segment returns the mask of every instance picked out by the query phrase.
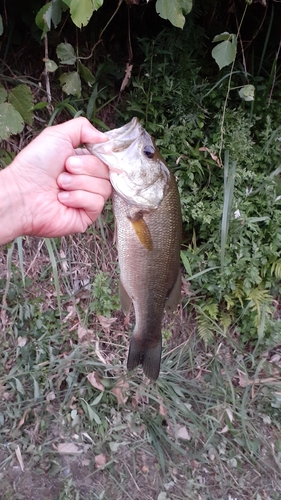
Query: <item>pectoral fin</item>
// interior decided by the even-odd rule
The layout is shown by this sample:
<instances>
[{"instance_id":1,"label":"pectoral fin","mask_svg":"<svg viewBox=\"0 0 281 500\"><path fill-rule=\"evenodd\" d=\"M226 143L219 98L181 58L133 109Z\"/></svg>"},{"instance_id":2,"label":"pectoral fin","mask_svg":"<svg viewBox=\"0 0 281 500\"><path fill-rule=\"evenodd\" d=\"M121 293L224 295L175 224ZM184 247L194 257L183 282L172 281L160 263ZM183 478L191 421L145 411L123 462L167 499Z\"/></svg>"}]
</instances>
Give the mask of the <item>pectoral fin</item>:
<instances>
[{"instance_id":1,"label":"pectoral fin","mask_svg":"<svg viewBox=\"0 0 281 500\"><path fill-rule=\"evenodd\" d=\"M142 216L142 213L140 212L133 218L129 218L129 219L132 224L136 234L139 240L142 244L147 250L152 251L153 247L153 244L149 228L148 227Z\"/></svg>"},{"instance_id":2,"label":"pectoral fin","mask_svg":"<svg viewBox=\"0 0 281 500\"><path fill-rule=\"evenodd\" d=\"M176 280L166 300L165 306L165 310L169 313L174 311L176 308L180 300L181 294L181 274L180 269Z\"/></svg>"},{"instance_id":3,"label":"pectoral fin","mask_svg":"<svg viewBox=\"0 0 281 500\"><path fill-rule=\"evenodd\" d=\"M125 315L128 316L131 307L132 301L131 297L128 294L123 285L121 279L119 282L119 295L121 306L122 309Z\"/></svg>"}]
</instances>

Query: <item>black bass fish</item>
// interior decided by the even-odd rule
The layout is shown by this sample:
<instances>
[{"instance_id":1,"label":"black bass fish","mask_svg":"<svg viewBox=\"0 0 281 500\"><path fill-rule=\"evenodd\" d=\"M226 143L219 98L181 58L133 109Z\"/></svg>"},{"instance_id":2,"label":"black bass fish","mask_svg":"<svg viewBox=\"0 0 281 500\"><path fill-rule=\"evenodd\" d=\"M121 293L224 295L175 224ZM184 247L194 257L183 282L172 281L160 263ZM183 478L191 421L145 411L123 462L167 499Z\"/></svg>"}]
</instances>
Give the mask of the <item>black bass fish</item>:
<instances>
[{"instance_id":1,"label":"black bass fish","mask_svg":"<svg viewBox=\"0 0 281 500\"><path fill-rule=\"evenodd\" d=\"M151 137L138 122L137 118L133 118L129 123L120 128L107 132L108 142L92 145L87 143L86 148L109 166L110 178L113 188L113 208L116 227L118 254L120 270L120 303L125 314L129 315L132 302L135 313L135 326L130 343L127 365L129 371L142 364L144 373L149 379L156 380L160 370L162 343L161 327L164 310L171 311L176 308L180 298L181 281L180 266L181 229L182 223L180 201L176 180L158 151Z\"/></svg>"}]
</instances>

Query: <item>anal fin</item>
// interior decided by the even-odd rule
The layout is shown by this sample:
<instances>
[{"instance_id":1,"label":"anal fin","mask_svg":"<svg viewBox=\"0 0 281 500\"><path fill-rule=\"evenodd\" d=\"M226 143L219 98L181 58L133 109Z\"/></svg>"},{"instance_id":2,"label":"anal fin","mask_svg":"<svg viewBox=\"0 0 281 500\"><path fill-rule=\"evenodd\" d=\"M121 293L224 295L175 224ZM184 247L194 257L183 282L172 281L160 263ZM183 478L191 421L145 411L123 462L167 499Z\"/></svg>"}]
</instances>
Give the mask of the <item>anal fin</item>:
<instances>
[{"instance_id":1,"label":"anal fin","mask_svg":"<svg viewBox=\"0 0 281 500\"><path fill-rule=\"evenodd\" d=\"M180 302L181 292L181 272L180 269L176 280L166 300L165 306L165 310L169 313L173 312L177 307L178 303Z\"/></svg>"},{"instance_id":2,"label":"anal fin","mask_svg":"<svg viewBox=\"0 0 281 500\"><path fill-rule=\"evenodd\" d=\"M132 300L125 289L121 280L120 278L119 285L119 296L121 307L125 315L128 316L129 314L132 302Z\"/></svg>"}]
</instances>

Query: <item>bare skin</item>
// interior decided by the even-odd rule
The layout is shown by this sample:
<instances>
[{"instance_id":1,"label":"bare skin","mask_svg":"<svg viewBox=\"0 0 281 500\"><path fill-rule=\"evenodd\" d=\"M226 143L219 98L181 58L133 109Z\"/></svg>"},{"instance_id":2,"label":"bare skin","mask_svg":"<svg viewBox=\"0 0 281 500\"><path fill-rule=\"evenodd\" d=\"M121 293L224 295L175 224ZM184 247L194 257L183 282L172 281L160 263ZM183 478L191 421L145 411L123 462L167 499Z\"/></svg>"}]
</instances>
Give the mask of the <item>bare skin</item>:
<instances>
[{"instance_id":1,"label":"bare skin","mask_svg":"<svg viewBox=\"0 0 281 500\"><path fill-rule=\"evenodd\" d=\"M103 142L107 140L106 136L94 128L86 118L76 118L65 123L47 128L25 148L19 153L11 164L0 172L0 244L6 243L21 235L30 235L46 237L56 237L85 231L89 225L95 221L102 211L105 201L111 196L111 188L107 166L97 158L78 147L84 143Z\"/></svg>"}]
</instances>

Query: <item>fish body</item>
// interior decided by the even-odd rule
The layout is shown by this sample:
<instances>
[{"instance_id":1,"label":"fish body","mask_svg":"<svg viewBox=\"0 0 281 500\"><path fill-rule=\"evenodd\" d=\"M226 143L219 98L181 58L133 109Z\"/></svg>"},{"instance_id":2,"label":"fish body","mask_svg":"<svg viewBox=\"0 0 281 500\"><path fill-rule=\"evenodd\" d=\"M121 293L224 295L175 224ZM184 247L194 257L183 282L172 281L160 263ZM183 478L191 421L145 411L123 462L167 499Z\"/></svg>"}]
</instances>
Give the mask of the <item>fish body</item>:
<instances>
[{"instance_id":1,"label":"fish body","mask_svg":"<svg viewBox=\"0 0 281 500\"><path fill-rule=\"evenodd\" d=\"M179 302L181 281L180 272L181 219L180 200L176 181L157 150L150 136L141 126L135 117L130 123L118 129L108 132L109 142L87 146L90 151L104 161L109 167L111 180L113 187L113 209L115 218L120 276L120 299L123 312L128 315L132 302L135 310L135 326L130 343L127 366L130 371L142 363L144 374L153 381L158 378L161 360L162 342L161 327L164 310L174 310Z\"/></svg>"}]
</instances>

